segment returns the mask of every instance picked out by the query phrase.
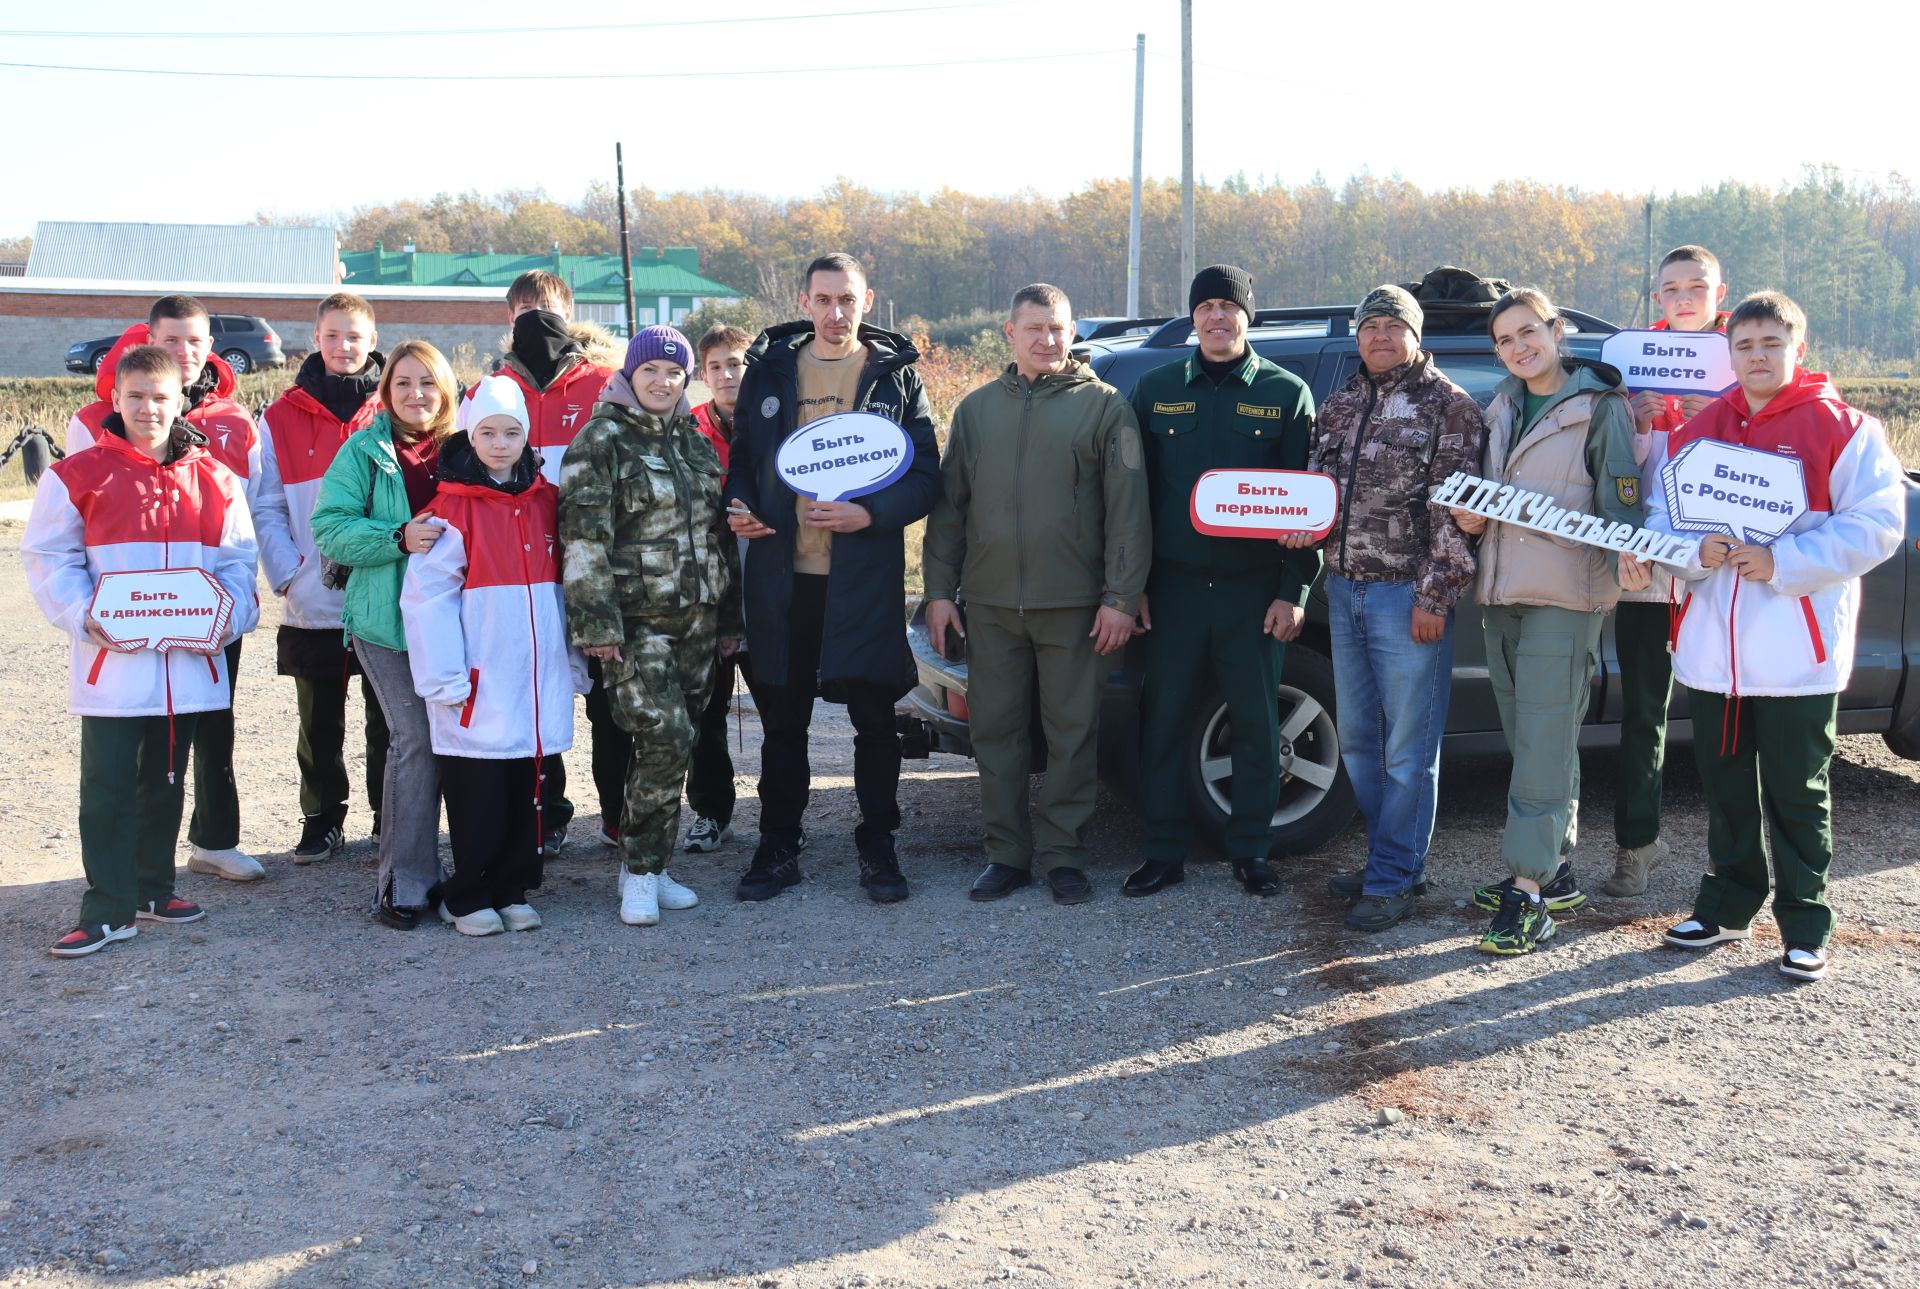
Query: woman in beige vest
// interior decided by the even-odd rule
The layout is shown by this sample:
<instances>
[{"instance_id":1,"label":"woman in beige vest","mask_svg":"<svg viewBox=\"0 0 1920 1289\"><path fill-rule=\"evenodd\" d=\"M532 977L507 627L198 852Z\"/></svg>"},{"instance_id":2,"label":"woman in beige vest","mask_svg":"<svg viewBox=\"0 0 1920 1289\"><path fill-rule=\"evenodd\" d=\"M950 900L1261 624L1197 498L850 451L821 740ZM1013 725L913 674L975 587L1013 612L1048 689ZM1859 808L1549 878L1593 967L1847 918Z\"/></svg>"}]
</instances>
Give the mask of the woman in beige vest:
<instances>
[{"instance_id":1,"label":"woman in beige vest","mask_svg":"<svg viewBox=\"0 0 1920 1289\"><path fill-rule=\"evenodd\" d=\"M1513 763L1502 851L1513 876L1475 891L1473 904L1495 914L1479 948L1500 955L1525 954L1556 932L1550 911L1568 911L1586 903L1567 858L1576 840L1579 787L1578 735L1587 707L1604 617L1618 600L1617 559L1598 547L1457 510L1452 513L1463 531L1480 536L1475 594L1483 609L1487 666ZM1559 507L1638 527L1643 512L1630 406L1614 368L1573 358L1565 349L1564 322L1546 295L1529 287L1509 291L1495 304L1488 326L1508 375L1484 413L1487 429L1483 477L1547 496Z\"/></svg>"}]
</instances>

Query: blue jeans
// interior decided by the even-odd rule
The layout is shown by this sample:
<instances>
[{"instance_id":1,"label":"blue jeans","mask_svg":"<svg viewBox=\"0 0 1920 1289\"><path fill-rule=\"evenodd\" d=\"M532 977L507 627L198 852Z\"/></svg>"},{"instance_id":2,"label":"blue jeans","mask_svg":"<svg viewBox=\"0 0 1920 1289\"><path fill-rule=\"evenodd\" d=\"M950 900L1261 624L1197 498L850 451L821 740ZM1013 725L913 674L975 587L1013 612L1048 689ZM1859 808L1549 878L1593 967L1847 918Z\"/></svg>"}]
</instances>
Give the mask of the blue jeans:
<instances>
[{"instance_id":1,"label":"blue jeans","mask_svg":"<svg viewBox=\"0 0 1920 1289\"><path fill-rule=\"evenodd\" d=\"M1449 704L1453 655L1453 614L1448 613L1443 638L1435 644L1417 645L1410 636L1415 585L1411 582L1357 582L1329 573L1326 581L1342 759L1367 826L1368 850L1363 892L1370 897L1403 894L1422 878L1436 813L1440 746Z\"/></svg>"}]
</instances>

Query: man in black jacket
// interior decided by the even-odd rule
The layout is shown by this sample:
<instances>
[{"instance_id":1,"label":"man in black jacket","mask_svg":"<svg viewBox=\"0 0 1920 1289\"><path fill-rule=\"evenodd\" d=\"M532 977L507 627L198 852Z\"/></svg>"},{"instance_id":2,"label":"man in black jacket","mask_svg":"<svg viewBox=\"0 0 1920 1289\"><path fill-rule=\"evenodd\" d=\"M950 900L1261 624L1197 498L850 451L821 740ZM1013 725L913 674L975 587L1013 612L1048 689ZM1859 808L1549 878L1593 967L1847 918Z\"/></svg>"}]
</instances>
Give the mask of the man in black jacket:
<instances>
[{"instance_id":1,"label":"man in black jacket","mask_svg":"<svg viewBox=\"0 0 1920 1289\"><path fill-rule=\"evenodd\" d=\"M830 253L808 265L799 302L805 320L773 326L756 340L740 387L725 494L733 508L732 531L749 540L744 574L746 627L754 665L751 688L763 727L760 844L735 893L743 900L766 900L802 879L798 856L809 785L807 738L815 696L846 704L854 727L855 791L862 818L855 832L863 886L875 902L891 903L908 897L892 839L900 820L897 791L901 754L892 705L914 684L915 671L904 628L904 529L930 512L941 491L932 415L914 364L919 354L904 337L862 324L874 301L863 267L850 255ZM898 421L912 440L914 458L907 472L880 490L844 503L800 498L775 471L777 448L795 430L825 415L856 409Z\"/></svg>"}]
</instances>

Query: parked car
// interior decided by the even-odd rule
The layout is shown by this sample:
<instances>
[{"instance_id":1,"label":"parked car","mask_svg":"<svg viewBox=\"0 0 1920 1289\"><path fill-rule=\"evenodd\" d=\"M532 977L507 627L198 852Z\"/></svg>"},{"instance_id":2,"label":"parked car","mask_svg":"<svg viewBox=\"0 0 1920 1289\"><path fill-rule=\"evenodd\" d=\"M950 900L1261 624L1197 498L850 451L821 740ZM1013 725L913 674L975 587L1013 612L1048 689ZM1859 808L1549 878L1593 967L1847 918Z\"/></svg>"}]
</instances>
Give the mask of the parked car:
<instances>
[{"instance_id":1,"label":"parked car","mask_svg":"<svg viewBox=\"0 0 1920 1289\"><path fill-rule=\"evenodd\" d=\"M210 314L213 349L238 376L262 367L281 367L286 360L279 338L264 318L256 315ZM119 335L75 342L67 351L65 365L69 371L96 374Z\"/></svg>"},{"instance_id":2,"label":"parked car","mask_svg":"<svg viewBox=\"0 0 1920 1289\"><path fill-rule=\"evenodd\" d=\"M1356 812L1353 794L1340 760L1325 596L1316 584L1302 635L1288 650L1279 692L1282 788L1272 827L1276 852L1312 851L1346 826ZM1896 555L1865 578L1854 671L1840 702L1838 729L1843 733L1882 733L1894 753L1920 760L1920 675L1909 678L1908 658L1920 663L1920 614L1909 636L1905 612L1909 585L1920 595L1920 474L1908 474L1908 539ZM1348 307L1260 310L1248 335L1254 349L1307 382L1318 404L1361 368ZM927 635L922 608L908 630L920 682L899 707L905 745L913 756L938 751L969 755L966 662L942 658ZM1451 705L1442 756L1505 753L1486 664L1479 608L1468 597L1458 606ZM1197 704L1186 733L1187 792L1201 832L1217 845L1229 816L1232 790L1231 725L1223 700L1216 692ZM1427 308L1423 345L1444 371L1485 406L1505 372L1486 333L1487 305ZM1103 701L1100 750L1102 776L1124 795L1132 796L1139 781L1138 699L1145 653L1136 640L1112 672ZM1103 379L1128 394L1144 372L1187 357L1194 342L1189 318L1173 319L1148 337L1124 337L1075 347ZM1621 705L1618 658L1609 617L1581 739L1582 747L1617 746ZM1601 340L1618 328L1589 315L1567 310L1569 347L1576 356L1597 360ZM1678 742L1692 739L1684 691L1676 687L1668 736ZM1040 737L1035 710L1035 770L1044 768L1044 740Z\"/></svg>"}]
</instances>

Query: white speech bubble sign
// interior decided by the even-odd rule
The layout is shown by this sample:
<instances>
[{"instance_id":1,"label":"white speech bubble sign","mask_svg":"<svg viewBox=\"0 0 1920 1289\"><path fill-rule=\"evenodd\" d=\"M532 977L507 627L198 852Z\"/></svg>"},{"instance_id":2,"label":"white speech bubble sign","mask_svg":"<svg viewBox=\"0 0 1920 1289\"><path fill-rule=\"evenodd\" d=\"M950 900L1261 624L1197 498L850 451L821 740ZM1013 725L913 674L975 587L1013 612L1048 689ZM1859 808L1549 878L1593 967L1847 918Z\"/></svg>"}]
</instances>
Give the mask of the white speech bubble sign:
<instances>
[{"instance_id":1,"label":"white speech bubble sign","mask_svg":"<svg viewBox=\"0 0 1920 1289\"><path fill-rule=\"evenodd\" d=\"M1726 336L1718 331L1626 330L1609 335L1602 343L1600 360L1620 370L1626 390L1678 395L1717 395L1733 387L1735 380Z\"/></svg>"},{"instance_id":2,"label":"white speech bubble sign","mask_svg":"<svg viewBox=\"0 0 1920 1289\"><path fill-rule=\"evenodd\" d=\"M1319 536L1331 529L1337 515L1338 493L1334 478L1322 473L1264 469L1219 469L1206 472L1196 482L1190 501L1190 519L1197 532L1217 536L1269 539L1305 533Z\"/></svg>"},{"instance_id":3,"label":"white speech bubble sign","mask_svg":"<svg viewBox=\"0 0 1920 1289\"><path fill-rule=\"evenodd\" d=\"M109 572L100 576L89 612L105 637L119 648L164 651L176 648L211 649L223 639L235 603L230 591L202 568Z\"/></svg>"},{"instance_id":4,"label":"white speech bubble sign","mask_svg":"<svg viewBox=\"0 0 1920 1289\"><path fill-rule=\"evenodd\" d=\"M1673 526L1683 531L1726 533L1754 545L1770 545L1809 510L1803 464L1798 458L1704 438L1684 445L1663 467L1662 476Z\"/></svg>"},{"instance_id":5,"label":"white speech bubble sign","mask_svg":"<svg viewBox=\"0 0 1920 1289\"><path fill-rule=\"evenodd\" d=\"M776 453L776 471L797 494L822 501L844 501L880 490L904 475L915 457L911 438L899 424L877 413L854 411L825 416L797 430L782 443Z\"/></svg>"}]
</instances>

